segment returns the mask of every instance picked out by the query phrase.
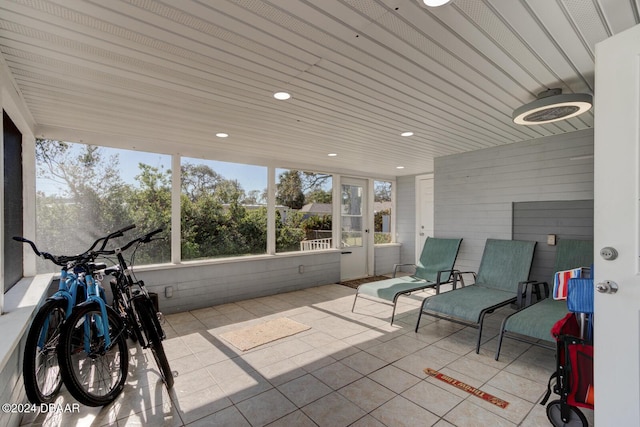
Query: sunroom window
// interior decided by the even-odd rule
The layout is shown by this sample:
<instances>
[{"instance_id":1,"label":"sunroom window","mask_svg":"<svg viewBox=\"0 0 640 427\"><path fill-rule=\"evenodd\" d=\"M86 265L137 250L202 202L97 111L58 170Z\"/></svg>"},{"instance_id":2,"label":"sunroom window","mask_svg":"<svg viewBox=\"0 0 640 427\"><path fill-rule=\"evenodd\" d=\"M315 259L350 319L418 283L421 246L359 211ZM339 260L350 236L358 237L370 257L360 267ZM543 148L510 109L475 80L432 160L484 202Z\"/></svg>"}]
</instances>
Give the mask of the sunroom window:
<instances>
[{"instance_id":1,"label":"sunroom window","mask_svg":"<svg viewBox=\"0 0 640 427\"><path fill-rule=\"evenodd\" d=\"M205 259L266 253L267 237L267 168L258 166L190 158L181 158L181 251L183 260Z\"/></svg>"},{"instance_id":2,"label":"sunroom window","mask_svg":"<svg viewBox=\"0 0 640 427\"><path fill-rule=\"evenodd\" d=\"M95 239L130 224L135 224L137 228L129 232L118 241L124 242L146 232L163 227L162 239L141 248L136 254L136 264L149 264L170 262L171 173L170 168L171 161L170 156L151 153L48 140L36 140L36 232L35 241L40 249L55 254L75 254L86 250ZM58 268L49 262L38 259L37 272L55 272ZM33 240L34 236L24 236Z\"/></svg>"},{"instance_id":3,"label":"sunroom window","mask_svg":"<svg viewBox=\"0 0 640 427\"><path fill-rule=\"evenodd\" d=\"M292 169L276 169L276 252L303 251L330 249L332 245L332 176L328 174L309 172Z\"/></svg>"}]
</instances>

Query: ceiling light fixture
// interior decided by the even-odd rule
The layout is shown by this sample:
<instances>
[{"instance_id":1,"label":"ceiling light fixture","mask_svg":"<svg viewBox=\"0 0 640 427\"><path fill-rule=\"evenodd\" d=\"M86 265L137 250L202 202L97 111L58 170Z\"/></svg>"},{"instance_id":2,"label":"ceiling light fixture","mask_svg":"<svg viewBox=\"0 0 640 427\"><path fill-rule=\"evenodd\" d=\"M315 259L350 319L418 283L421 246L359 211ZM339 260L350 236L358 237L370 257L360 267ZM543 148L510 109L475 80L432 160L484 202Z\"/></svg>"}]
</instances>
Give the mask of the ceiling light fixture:
<instances>
[{"instance_id":1,"label":"ceiling light fixture","mask_svg":"<svg viewBox=\"0 0 640 427\"><path fill-rule=\"evenodd\" d=\"M406 137L412 136L415 134L413 133L414 132L409 131L401 133L401 136Z\"/></svg>"},{"instance_id":2,"label":"ceiling light fixture","mask_svg":"<svg viewBox=\"0 0 640 427\"><path fill-rule=\"evenodd\" d=\"M328 156L331 157L335 157L339 154L335 153L329 153Z\"/></svg>"},{"instance_id":3,"label":"ceiling light fixture","mask_svg":"<svg viewBox=\"0 0 640 427\"><path fill-rule=\"evenodd\" d=\"M436 7L444 5L448 3L452 0L423 0L423 2L426 6L431 7Z\"/></svg>"},{"instance_id":4,"label":"ceiling light fixture","mask_svg":"<svg viewBox=\"0 0 640 427\"><path fill-rule=\"evenodd\" d=\"M227 138L229 135L227 133L219 132L221 133L216 133L216 137L223 138Z\"/></svg>"},{"instance_id":5,"label":"ceiling light fixture","mask_svg":"<svg viewBox=\"0 0 640 427\"><path fill-rule=\"evenodd\" d=\"M287 100L291 98L291 96L289 93L285 92L275 92L273 95L273 97L279 100Z\"/></svg>"},{"instance_id":6,"label":"ceiling light fixture","mask_svg":"<svg viewBox=\"0 0 640 427\"><path fill-rule=\"evenodd\" d=\"M396 169L403 169L406 167L402 166L396 166Z\"/></svg>"},{"instance_id":7,"label":"ceiling light fixture","mask_svg":"<svg viewBox=\"0 0 640 427\"><path fill-rule=\"evenodd\" d=\"M514 111L512 116L514 123L522 125L531 125L551 123L556 121L568 119L579 115L591 109L593 104L593 97L589 94L562 94L562 90L558 88L549 89L538 94L538 99L532 102L518 108Z\"/></svg>"}]
</instances>

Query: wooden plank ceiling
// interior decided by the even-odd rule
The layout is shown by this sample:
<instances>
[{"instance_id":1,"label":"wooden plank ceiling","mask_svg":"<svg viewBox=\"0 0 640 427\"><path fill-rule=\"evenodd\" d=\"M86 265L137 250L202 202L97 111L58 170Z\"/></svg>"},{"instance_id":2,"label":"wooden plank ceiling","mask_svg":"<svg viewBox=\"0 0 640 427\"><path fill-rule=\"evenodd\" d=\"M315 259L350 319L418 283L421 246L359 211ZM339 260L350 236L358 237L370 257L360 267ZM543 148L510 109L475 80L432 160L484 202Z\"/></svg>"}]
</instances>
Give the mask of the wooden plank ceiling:
<instances>
[{"instance_id":1,"label":"wooden plank ceiling","mask_svg":"<svg viewBox=\"0 0 640 427\"><path fill-rule=\"evenodd\" d=\"M436 157L593 127L594 111L563 122L532 127L513 125L511 112L547 88L561 87L565 93L593 93L595 43L639 23L640 0L457 0L438 8L428 8L417 0L0 0L0 53L33 118L37 136L89 142L283 167L302 165L312 169L387 177L429 172ZM290 101L276 101L271 95L280 89L292 93ZM229 133L228 139L214 137L217 132ZM415 133L410 138L399 135L407 130Z\"/></svg>"}]
</instances>

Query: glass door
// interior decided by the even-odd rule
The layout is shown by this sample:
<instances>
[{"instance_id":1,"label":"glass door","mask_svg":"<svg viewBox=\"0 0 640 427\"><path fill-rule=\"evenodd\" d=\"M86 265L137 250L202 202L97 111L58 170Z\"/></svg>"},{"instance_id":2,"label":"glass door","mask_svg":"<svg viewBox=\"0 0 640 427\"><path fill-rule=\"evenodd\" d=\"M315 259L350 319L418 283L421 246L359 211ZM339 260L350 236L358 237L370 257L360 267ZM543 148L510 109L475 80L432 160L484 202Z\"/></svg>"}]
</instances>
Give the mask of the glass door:
<instances>
[{"instance_id":1,"label":"glass door","mask_svg":"<svg viewBox=\"0 0 640 427\"><path fill-rule=\"evenodd\" d=\"M367 199L367 180L343 178L341 182L341 248L342 252L341 265L341 281L367 276L368 227Z\"/></svg>"}]
</instances>

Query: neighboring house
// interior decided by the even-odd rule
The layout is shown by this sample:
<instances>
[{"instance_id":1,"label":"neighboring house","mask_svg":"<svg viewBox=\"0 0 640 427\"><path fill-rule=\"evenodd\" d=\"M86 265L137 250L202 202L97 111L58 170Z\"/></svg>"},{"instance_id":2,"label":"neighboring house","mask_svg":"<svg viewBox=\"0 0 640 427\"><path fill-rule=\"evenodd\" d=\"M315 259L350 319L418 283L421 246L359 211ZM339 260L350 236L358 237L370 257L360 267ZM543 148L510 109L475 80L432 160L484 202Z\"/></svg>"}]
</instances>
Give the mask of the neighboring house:
<instances>
[{"instance_id":1,"label":"neighboring house","mask_svg":"<svg viewBox=\"0 0 640 427\"><path fill-rule=\"evenodd\" d=\"M303 206L299 211L299 212L303 213L303 216L305 219L311 216L317 215L318 216L323 216L332 215L332 204L328 203L308 203Z\"/></svg>"}]
</instances>

